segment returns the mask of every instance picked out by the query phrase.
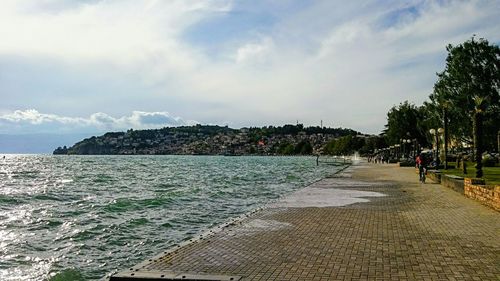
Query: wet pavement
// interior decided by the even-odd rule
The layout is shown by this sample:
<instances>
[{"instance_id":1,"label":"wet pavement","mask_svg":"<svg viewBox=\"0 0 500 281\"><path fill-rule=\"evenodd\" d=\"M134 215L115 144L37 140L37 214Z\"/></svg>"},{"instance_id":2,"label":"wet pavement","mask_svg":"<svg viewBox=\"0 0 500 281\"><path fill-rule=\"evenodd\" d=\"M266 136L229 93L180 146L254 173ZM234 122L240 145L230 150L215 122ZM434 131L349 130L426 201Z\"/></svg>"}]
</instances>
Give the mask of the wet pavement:
<instances>
[{"instance_id":1,"label":"wet pavement","mask_svg":"<svg viewBox=\"0 0 500 281\"><path fill-rule=\"evenodd\" d=\"M210 231L203 235L116 275L115 281L142 276L148 280L382 280L500 280L500 213L490 209L438 184L418 184L414 168L401 168L394 165L370 165L364 164L348 169L341 175L321 180L263 209L230 224Z\"/></svg>"}]
</instances>

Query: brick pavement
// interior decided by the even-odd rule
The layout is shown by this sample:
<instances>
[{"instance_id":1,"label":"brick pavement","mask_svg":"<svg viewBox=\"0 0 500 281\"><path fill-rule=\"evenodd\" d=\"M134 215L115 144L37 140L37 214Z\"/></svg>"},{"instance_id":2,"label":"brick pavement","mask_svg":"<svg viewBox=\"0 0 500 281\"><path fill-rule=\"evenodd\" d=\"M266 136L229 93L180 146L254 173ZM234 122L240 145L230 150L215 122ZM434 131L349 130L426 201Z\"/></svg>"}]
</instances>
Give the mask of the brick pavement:
<instances>
[{"instance_id":1,"label":"brick pavement","mask_svg":"<svg viewBox=\"0 0 500 281\"><path fill-rule=\"evenodd\" d=\"M451 190L435 184L417 184L417 176L412 168L400 168L393 165L367 165L357 167L345 173L343 178L327 178L307 188L352 190L382 193L384 197L369 197L369 201L334 207L305 207L301 208L276 205L258 212L223 230L203 239L171 251L165 255L135 267L122 275L149 273L175 276L184 274L241 276L241 280L500 280L500 214Z\"/></svg>"}]
</instances>

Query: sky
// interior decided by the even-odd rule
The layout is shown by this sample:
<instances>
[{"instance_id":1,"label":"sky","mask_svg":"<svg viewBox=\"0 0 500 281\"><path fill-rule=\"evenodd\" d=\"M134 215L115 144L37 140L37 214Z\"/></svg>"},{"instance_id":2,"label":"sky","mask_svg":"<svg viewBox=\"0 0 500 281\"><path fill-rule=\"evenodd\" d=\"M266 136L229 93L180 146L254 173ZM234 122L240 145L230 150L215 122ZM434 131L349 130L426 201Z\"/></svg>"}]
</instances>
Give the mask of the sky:
<instances>
[{"instance_id":1,"label":"sky","mask_svg":"<svg viewBox=\"0 0 500 281\"><path fill-rule=\"evenodd\" d=\"M302 123L307 126L324 126L349 128L366 133L380 134L386 123L386 114L391 107L407 100L418 105L427 99L436 80L436 73L444 69L447 44L459 45L474 34L496 44L500 43L500 1L481 1L362 0L356 1L318 0L263 0L243 1L221 0L167 0L163 1L115 0L2 0L0 11L0 135L47 134L83 134L197 124L227 125L234 128Z\"/></svg>"}]
</instances>

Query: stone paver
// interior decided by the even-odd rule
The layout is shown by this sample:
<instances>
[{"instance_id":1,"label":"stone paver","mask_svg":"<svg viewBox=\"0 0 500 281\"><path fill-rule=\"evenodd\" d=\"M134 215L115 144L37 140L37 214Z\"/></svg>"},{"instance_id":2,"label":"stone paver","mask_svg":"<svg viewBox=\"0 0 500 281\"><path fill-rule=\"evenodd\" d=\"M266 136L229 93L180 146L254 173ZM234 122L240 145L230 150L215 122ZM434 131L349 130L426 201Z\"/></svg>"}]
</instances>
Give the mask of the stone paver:
<instances>
[{"instance_id":1,"label":"stone paver","mask_svg":"<svg viewBox=\"0 0 500 281\"><path fill-rule=\"evenodd\" d=\"M307 188L336 189L377 192L387 196L367 198L371 201L335 207L317 207L291 208L278 205L255 213L239 223L209 237L180 248L158 259L134 268L131 270L138 273L150 271L157 272L242 276L241 280L500 280L500 214L437 184L417 184L417 176L412 168L401 168L391 165L369 165L354 168L352 180L348 171L343 178L327 178Z\"/></svg>"}]
</instances>

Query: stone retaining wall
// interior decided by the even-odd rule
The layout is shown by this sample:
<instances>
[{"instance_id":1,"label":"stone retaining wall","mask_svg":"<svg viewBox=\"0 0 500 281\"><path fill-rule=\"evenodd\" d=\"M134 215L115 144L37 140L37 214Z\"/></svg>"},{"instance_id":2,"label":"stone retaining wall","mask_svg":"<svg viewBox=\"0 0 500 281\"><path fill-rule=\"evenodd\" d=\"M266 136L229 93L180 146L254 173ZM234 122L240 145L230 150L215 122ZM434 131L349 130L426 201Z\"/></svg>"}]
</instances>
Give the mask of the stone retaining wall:
<instances>
[{"instance_id":1,"label":"stone retaining wall","mask_svg":"<svg viewBox=\"0 0 500 281\"><path fill-rule=\"evenodd\" d=\"M468 178L464 178L464 196L468 197L478 201L485 205L486 205L500 212L500 185L493 186L485 185L485 181L482 179Z\"/></svg>"},{"instance_id":2,"label":"stone retaining wall","mask_svg":"<svg viewBox=\"0 0 500 281\"><path fill-rule=\"evenodd\" d=\"M446 187L475 200L500 212L500 185L493 186L489 185L485 185L485 181L483 179L469 178L464 178L452 175L442 174L437 170L427 170L427 178L432 181ZM414 170L418 175L418 168Z\"/></svg>"}]
</instances>

